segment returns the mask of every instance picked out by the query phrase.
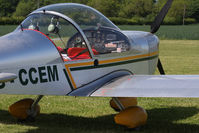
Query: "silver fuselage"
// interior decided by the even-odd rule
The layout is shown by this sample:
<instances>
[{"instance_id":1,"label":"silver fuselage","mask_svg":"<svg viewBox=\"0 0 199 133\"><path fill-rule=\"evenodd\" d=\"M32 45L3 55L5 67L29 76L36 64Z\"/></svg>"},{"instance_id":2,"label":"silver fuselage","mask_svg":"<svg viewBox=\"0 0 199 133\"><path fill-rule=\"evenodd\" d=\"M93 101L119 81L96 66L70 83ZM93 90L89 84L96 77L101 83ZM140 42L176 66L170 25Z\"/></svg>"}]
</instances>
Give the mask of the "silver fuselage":
<instances>
[{"instance_id":1,"label":"silver fuselage","mask_svg":"<svg viewBox=\"0 0 199 133\"><path fill-rule=\"evenodd\" d=\"M94 58L90 59L71 61L63 61L58 51L51 41L47 37L36 31L32 30L19 30L11 33L7 35L0 37L0 72L7 72L16 74L19 77L12 82L0 83L0 93L5 94L21 94L44 95L66 95L72 91L81 87L105 75L118 70L125 70L129 71L133 74L137 75L144 74L154 74L157 63L158 55L158 44L159 42L156 36L146 32L130 31L122 31L128 38L130 42L132 49L128 52L121 54L121 56L113 56L107 55L100 56L96 55ZM95 65L94 61L98 60L98 64Z\"/></svg>"}]
</instances>

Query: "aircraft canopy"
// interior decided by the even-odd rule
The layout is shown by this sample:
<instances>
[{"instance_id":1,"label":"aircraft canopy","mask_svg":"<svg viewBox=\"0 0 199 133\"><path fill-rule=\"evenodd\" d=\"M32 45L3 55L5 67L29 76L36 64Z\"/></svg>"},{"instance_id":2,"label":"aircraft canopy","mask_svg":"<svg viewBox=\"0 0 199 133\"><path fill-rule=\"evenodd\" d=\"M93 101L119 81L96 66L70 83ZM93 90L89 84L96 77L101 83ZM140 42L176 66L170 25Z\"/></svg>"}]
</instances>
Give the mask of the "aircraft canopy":
<instances>
[{"instance_id":1,"label":"aircraft canopy","mask_svg":"<svg viewBox=\"0 0 199 133\"><path fill-rule=\"evenodd\" d=\"M96 10L88 6L80 4L72 3L63 3L59 4L55 4L43 7L36 10L35 12L38 11L42 11L44 10L49 11L53 11L58 12L67 16L77 23L82 29L86 29L92 27L98 27L100 26L107 27L119 30L119 28L115 25L107 18L102 14Z\"/></svg>"}]
</instances>

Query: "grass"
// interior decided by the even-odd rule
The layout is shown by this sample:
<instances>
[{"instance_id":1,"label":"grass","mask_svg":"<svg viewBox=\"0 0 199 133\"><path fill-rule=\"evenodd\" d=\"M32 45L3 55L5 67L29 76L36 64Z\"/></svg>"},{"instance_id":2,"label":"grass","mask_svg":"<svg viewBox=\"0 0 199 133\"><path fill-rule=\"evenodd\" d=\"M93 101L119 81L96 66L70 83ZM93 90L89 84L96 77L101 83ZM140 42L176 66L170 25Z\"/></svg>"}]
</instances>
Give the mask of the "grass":
<instances>
[{"instance_id":1,"label":"grass","mask_svg":"<svg viewBox=\"0 0 199 133\"><path fill-rule=\"evenodd\" d=\"M113 120L114 115L116 112L112 110L109 106L109 102L110 98L93 98L77 97L55 96L46 96L42 99L40 103L41 109L41 114L37 118L35 122L31 123L18 123L15 118L12 117L7 110L10 105L20 99L27 97L33 97L35 96L20 95L22 96L14 95L0 95L0 131L3 133L52 133L57 132L62 133L69 132L69 133L73 132L86 133L90 132L101 133L112 132L117 133L125 132L129 133L126 128L116 125ZM179 132L183 133L192 132L199 132L199 98L138 98L139 106L141 106L147 110L149 118L147 124L137 133L165 133L172 132L174 133ZM160 40L160 57L165 68L167 74L199 74L199 64L198 60L199 54L198 55L199 47L199 40ZM4 28L9 32L12 27L14 30L14 26L11 26L10 29L6 26L0 26L0 31ZM138 131L132 131L135 133Z\"/></svg>"},{"instance_id":2,"label":"grass","mask_svg":"<svg viewBox=\"0 0 199 133\"><path fill-rule=\"evenodd\" d=\"M2 36L10 32L11 32L16 29L17 25L0 25L0 36Z\"/></svg>"},{"instance_id":3,"label":"grass","mask_svg":"<svg viewBox=\"0 0 199 133\"><path fill-rule=\"evenodd\" d=\"M199 64L198 60L199 56L198 52L199 50L199 40L161 40L160 43L160 57L165 68L167 74L199 74Z\"/></svg>"}]
</instances>

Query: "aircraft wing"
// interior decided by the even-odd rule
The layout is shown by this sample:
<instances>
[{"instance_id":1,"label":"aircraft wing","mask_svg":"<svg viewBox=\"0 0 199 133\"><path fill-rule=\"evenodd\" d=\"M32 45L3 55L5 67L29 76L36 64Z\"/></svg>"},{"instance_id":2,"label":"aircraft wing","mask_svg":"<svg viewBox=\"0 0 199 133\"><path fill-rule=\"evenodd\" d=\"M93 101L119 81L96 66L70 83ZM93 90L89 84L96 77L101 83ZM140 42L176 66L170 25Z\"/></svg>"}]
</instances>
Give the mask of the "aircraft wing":
<instances>
[{"instance_id":1,"label":"aircraft wing","mask_svg":"<svg viewBox=\"0 0 199 133\"><path fill-rule=\"evenodd\" d=\"M10 73L0 73L0 83L2 83L6 82L11 81L17 78L16 74Z\"/></svg>"},{"instance_id":2,"label":"aircraft wing","mask_svg":"<svg viewBox=\"0 0 199 133\"><path fill-rule=\"evenodd\" d=\"M90 96L107 97L199 97L199 75L130 75L128 76L124 76L114 81L110 82L93 92Z\"/></svg>"}]
</instances>

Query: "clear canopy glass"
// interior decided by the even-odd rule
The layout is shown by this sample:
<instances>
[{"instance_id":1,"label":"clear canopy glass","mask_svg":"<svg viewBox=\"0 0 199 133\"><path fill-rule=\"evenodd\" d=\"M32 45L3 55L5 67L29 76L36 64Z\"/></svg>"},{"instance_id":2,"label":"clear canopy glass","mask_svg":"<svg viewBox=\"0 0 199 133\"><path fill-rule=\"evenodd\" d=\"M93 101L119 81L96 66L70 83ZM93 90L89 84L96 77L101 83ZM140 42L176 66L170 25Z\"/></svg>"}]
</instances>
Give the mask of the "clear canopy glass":
<instances>
[{"instance_id":1,"label":"clear canopy glass","mask_svg":"<svg viewBox=\"0 0 199 133\"><path fill-rule=\"evenodd\" d=\"M99 26L112 28L118 30L120 29L115 25L107 18L99 12L96 10L88 6L80 4L72 3L61 3L59 4L55 4L43 7L36 10L35 12L38 11L44 11L42 10L51 11L55 11L63 14L69 17L79 25L82 29L92 28L94 27L98 28Z\"/></svg>"}]
</instances>

